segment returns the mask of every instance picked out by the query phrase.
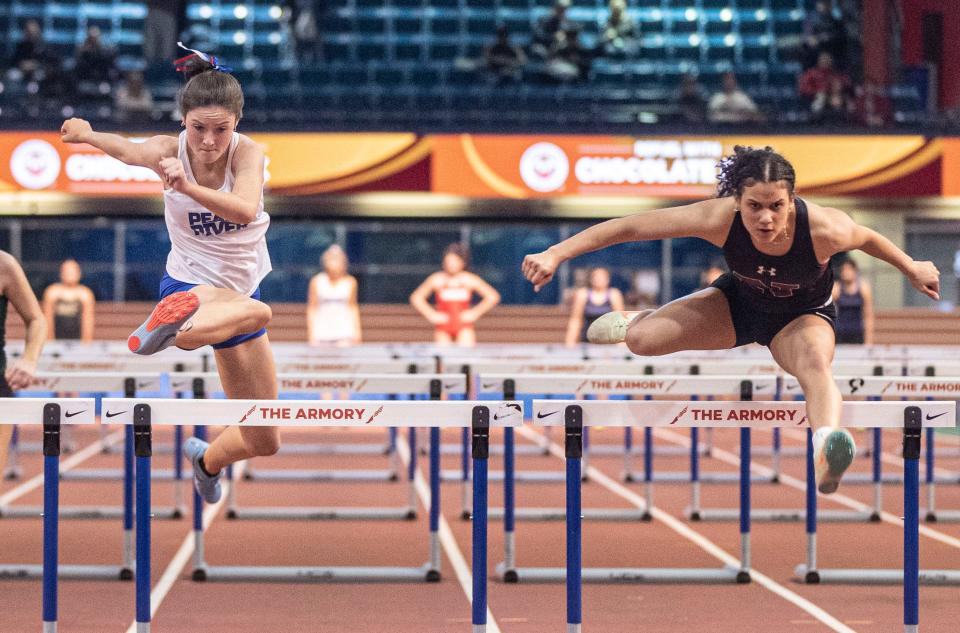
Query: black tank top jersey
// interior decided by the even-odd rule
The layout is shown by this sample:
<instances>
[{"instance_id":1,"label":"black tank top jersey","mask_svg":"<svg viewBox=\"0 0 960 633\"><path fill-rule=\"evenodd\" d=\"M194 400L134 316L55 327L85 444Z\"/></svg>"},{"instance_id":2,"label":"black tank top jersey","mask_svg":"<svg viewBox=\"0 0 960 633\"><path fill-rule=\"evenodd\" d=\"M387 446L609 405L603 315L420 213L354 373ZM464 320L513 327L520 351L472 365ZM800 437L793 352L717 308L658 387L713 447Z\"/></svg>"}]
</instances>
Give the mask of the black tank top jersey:
<instances>
[{"instance_id":1,"label":"black tank top jersey","mask_svg":"<svg viewBox=\"0 0 960 633\"><path fill-rule=\"evenodd\" d=\"M829 263L821 264L817 261L811 236L807 204L799 198L795 198L796 211L794 240L788 252L781 256L772 256L761 253L753 244L739 212L735 214L729 233L723 247L724 256L735 282L738 297L759 312L776 314L802 311L827 305L832 301L833 273Z\"/></svg>"},{"instance_id":2,"label":"black tank top jersey","mask_svg":"<svg viewBox=\"0 0 960 633\"><path fill-rule=\"evenodd\" d=\"M54 307L54 338L61 340L76 340L81 338L81 326L82 302L78 299L72 300L58 299Z\"/></svg>"},{"instance_id":3,"label":"black tank top jersey","mask_svg":"<svg viewBox=\"0 0 960 633\"><path fill-rule=\"evenodd\" d=\"M590 326L600 317L612 310L611 291L608 289L605 296L604 302L600 304L595 304L590 301L592 291L587 289L587 299L583 313L583 326L581 329L581 342L587 342L587 338L586 333Z\"/></svg>"}]
</instances>

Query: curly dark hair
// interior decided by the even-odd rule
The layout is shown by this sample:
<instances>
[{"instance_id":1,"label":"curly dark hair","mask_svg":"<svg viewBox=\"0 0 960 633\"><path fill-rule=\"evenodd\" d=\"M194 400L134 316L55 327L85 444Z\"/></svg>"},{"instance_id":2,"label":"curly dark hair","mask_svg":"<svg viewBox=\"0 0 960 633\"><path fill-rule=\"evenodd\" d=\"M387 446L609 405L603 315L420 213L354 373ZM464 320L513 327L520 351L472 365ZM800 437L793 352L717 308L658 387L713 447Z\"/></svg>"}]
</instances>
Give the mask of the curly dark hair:
<instances>
[{"instance_id":1,"label":"curly dark hair","mask_svg":"<svg viewBox=\"0 0 960 633\"><path fill-rule=\"evenodd\" d=\"M192 109L211 106L221 107L237 116L241 120L244 103L243 91L237 79L233 75L216 69L211 63L193 55L183 65L183 72L187 82L178 93L178 104L183 117Z\"/></svg>"},{"instance_id":2,"label":"curly dark hair","mask_svg":"<svg viewBox=\"0 0 960 633\"><path fill-rule=\"evenodd\" d=\"M790 195L794 194L796 177L793 166L784 157L768 146L761 149L736 145L733 154L722 159L718 165L719 172L716 197L741 196L745 187L760 183L785 181Z\"/></svg>"}]
</instances>

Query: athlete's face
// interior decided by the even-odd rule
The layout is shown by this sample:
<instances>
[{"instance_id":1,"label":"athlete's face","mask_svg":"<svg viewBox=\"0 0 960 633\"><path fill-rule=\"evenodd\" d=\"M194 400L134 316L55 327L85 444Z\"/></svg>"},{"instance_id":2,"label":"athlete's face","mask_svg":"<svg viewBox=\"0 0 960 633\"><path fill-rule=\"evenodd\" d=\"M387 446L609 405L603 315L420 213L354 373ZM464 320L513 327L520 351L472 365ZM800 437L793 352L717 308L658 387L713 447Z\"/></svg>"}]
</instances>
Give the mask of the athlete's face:
<instances>
[{"instance_id":1,"label":"athlete's face","mask_svg":"<svg viewBox=\"0 0 960 633\"><path fill-rule=\"evenodd\" d=\"M337 278L342 276L346 273L347 267L347 262L345 254L341 251L337 250L332 250L325 253L323 257L323 265L326 273L331 277Z\"/></svg>"},{"instance_id":2,"label":"athlete's face","mask_svg":"<svg viewBox=\"0 0 960 633\"><path fill-rule=\"evenodd\" d=\"M187 144L194 155L203 163L214 163L223 157L229 148L237 123L237 118L234 114L223 108L214 106L191 109L184 118L187 135Z\"/></svg>"},{"instance_id":3,"label":"athlete's face","mask_svg":"<svg viewBox=\"0 0 960 633\"><path fill-rule=\"evenodd\" d=\"M771 244L783 241L786 235L794 200L785 181L759 183L745 187L742 195L737 201L745 227L758 244Z\"/></svg>"},{"instance_id":4,"label":"athlete's face","mask_svg":"<svg viewBox=\"0 0 960 633\"><path fill-rule=\"evenodd\" d=\"M443 269L447 274L454 275L465 270L465 264L462 258L453 253L449 253L444 256L442 265Z\"/></svg>"},{"instance_id":5,"label":"athlete's face","mask_svg":"<svg viewBox=\"0 0 960 633\"><path fill-rule=\"evenodd\" d=\"M842 281L849 283L856 281L857 277L857 270L851 263L845 263L841 265L840 272L840 277Z\"/></svg>"},{"instance_id":6,"label":"athlete's face","mask_svg":"<svg viewBox=\"0 0 960 633\"><path fill-rule=\"evenodd\" d=\"M73 260L68 260L63 262L60 268L60 279L63 284L70 286L78 284L81 278L81 270L79 264Z\"/></svg>"},{"instance_id":7,"label":"athlete's face","mask_svg":"<svg viewBox=\"0 0 960 633\"><path fill-rule=\"evenodd\" d=\"M592 271L590 275L590 285L593 290L599 291L608 290L610 283L610 274L606 269L598 268Z\"/></svg>"}]
</instances>

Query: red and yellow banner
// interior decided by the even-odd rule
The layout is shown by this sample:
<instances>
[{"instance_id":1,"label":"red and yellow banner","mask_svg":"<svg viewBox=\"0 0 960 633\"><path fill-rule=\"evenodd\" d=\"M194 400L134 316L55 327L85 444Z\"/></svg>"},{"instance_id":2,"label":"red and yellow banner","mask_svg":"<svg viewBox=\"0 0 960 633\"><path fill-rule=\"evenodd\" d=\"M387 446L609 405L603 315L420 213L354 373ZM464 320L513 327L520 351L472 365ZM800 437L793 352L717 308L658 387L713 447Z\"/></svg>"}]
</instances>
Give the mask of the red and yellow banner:
<instances>
[{"instance_id":1,"label":"red and yellow banner","mask_svg":"<svg viewBox=\"0 0 960 633\"><path fill-rule=\"evenodd\" d=\"M960 139L930 139L920 136L663 136L647 137L548 135L452 135L418 136L412 133L273 133L250 135L266 150L266 190L277 195L305 196L376 191L419 191L478 198L547 198L571 196L639 196L690 200L714 194L717 162L737 145L771 146L790 160L796 169L798 192L811 195L886 197L960 196ZM96 197L157 195L162 190L158 176L150 169L125 165L90 146L61 144L58 134L45 132L0 132L0 193L48 192Z\"/></svg>"}]
</instances>

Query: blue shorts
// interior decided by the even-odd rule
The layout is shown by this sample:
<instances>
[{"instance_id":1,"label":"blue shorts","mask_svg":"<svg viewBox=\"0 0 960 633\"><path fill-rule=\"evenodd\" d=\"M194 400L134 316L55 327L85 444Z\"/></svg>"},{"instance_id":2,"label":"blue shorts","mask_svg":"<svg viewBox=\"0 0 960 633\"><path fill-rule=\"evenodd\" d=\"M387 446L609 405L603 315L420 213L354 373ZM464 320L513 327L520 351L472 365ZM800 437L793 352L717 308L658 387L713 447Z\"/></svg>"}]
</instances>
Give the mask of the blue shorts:
<instances>
[{"instance_id":1,"label":"blue shorts","mask_svg":"<svg viewBox=\"0 0 960 633\"><path fill-rule=\"evenodd\" d=\"M160 281L159 292L159 298L162 299L171 294L190 290L198 285L180 281L172 278L165 271ZM267 332L266 328L262 328L255 332L238 335L219 343L211 345L215 349L223 349L235 347L245 342L265 335ZM259 287L249 296L253 299L260 300L260 291Z\"/></svg>"}]
</instances>

